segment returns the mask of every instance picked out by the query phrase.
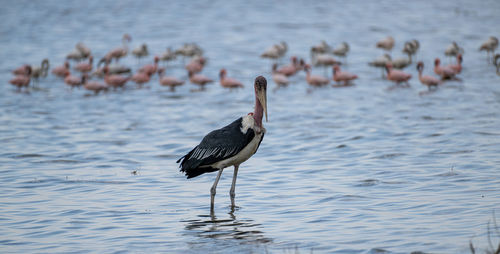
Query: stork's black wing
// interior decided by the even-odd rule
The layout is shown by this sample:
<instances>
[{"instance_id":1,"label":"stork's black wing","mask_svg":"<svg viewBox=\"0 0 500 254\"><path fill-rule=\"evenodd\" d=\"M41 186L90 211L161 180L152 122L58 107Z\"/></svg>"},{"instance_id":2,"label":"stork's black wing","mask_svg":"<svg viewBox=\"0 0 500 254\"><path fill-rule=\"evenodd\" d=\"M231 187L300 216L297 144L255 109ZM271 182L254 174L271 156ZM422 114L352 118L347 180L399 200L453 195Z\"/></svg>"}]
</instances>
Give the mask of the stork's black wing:
<instances>
[{"instance_id":1,"label":"stork's black wing","mask_svg":"<svg viewBox=\"0 0 500 254\"><path fill-rule=\"evenodd\" d=\"M204 137L200 144L184 156L180 158L176 163L180 163L180 171L186 174L187 178L191 178L209 172L217 171L219 169L210 167L208 166L231 157L237 154L246 146L251 142L255 135L254 131L250 127L244 134L241 130L242 126L242 118L239 118L230 124L220 129L212 131Z\"/></svg>"}]
</instances>

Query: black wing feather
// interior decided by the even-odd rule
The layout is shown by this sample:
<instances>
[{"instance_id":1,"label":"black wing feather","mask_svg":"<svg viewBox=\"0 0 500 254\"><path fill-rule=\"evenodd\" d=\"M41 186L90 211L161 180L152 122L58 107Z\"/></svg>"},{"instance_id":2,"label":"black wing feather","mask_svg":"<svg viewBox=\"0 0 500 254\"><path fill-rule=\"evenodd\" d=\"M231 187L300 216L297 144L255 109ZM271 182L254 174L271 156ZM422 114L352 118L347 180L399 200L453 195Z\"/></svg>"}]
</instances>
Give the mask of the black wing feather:
<instances>
[{"instance_id":1,"label":"black wing feather","mask_svg":"<svg viewBox=\"0 0 500 254\"><path fill-rule=\"evenodd\" d=\"M237 154L252 141L255 135L253 129L249 128L246 133L242 133L241 129L242 125L242 118L239 118L230 124L220 129L212 131L204 137L200 144L184 156L180 158L176 163L180 163L180 171L183 172L190 178L209 172L217 171L218 169L210 167L208 166L212 164L231 157Z\"/></svg>"}]
</instances>

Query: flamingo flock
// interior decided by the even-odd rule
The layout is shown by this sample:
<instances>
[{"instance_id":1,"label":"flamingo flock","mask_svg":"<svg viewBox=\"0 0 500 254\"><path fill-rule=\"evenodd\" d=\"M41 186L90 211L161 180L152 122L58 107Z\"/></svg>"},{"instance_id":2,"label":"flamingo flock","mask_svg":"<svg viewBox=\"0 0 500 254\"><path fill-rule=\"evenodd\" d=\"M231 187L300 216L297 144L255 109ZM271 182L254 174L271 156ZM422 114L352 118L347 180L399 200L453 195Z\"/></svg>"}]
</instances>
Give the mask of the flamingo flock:
<instances>
[{"instance_id":1,"label":"flamingo flock","mask_svg":"<svg viewBox=\"0 0 500 254\"><path fill-rule=\"evenodd\" d=\"M67 54L63 64L52 68L51 73L72 88L81 87L96 94L112 89L126 88L128 82L135 83L138 88L142 87L158 75L158 84L167 87L173 92L187 81L199 87L196 91L204 91L207 84L214 83L216 79L202 73L208 62L201 48L195 43L187 43L175 50L168 46L164 52L154 55L151 62L133 69L120 63L120 59L127 57L129 51L137 60L138 65L151 54L150 50L145 42L132 50L128 50L133 38L128 34L123 34L120 45L105 53L95 65L94 56L90 48L80 42L75 45L74 49ZM291 83L290 79L301 71L305 71L305 83L312 87L323 87L333 82L332 87L346 87L353 86L358 75L342 69L348 69L347 57L351 49L347 42L343 42L335 47L330 46L325 40L310 48L310 62L295 55L289 57L290 63L282 63L288 52L288 44L283 41L264 49L259 57L272 61L270 72L272 79L278 88L287 86ZM407 56L396 58L390 57L397 42L391 35L375 43L374 47L383 50L383 55L369 62L369 66L381 69L383 78L394 83L396 87L409 87L412 75L402 70L413 64L413 59L420 48L419 40L406 41L401 52ZM429 91L433 91L447 80L460 80L459 75L462 69L464 50L454 40L444 51L445 56L454 59L452 64L443 65L439 57L435 57L433 71L436 76L423 75L424 67L423 61L418 61L416 67L420 83L427 87ZM26 64L12 70L14 76L9 82L19 90L28 89L31 83L36 84L49 73L49 59L44 59L39 67ZM496 73L500 76L500 54L495 54L498 44L498 38L491 36L479 46L478 51L486 51L488 62L496 66ZM219 72L219 80L220 86L231 90L243 88L244 84L235 78L229 77L227 69L222 67ZM165 74L170 70L169 63L177 60L180 56L187 75L183 78ZM323 68L324 75L313 74L313 67ZM328 68L333 71L331 77L327 74Z\"/></svg>"}]
</instances>

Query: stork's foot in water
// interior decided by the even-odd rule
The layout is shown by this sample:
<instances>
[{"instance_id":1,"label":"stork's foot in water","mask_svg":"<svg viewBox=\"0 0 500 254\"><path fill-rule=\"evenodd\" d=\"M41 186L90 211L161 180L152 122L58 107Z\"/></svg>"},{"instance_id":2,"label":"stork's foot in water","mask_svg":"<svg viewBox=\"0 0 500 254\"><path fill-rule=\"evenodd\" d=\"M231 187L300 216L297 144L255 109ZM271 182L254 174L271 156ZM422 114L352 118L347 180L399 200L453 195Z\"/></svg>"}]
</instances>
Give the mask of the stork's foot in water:
<instances>
[{"instance_id":1,"label":"stork's foot in water","mask_svg":"<svg viewBox=\"0 0 500 254\"><path fill-rule=\"evenodd\" d=\"M219 180L221 176L223 169L220 169L218 172L218 173L213 185L210 190L211 196L211 210L214 210L214 201L216 192L216 188Z\"/></svg>"},{"instance_id":2,"label":"stork's foot in water","mask_svg":"<svg viewBox=\"0 0 500 254\"><path fill-rule=\"evenodd\" d=\"M234 167L234 171L232 183L230 191L231 205L233 208L235 205L235 187L239 165L235 165Z\"/></svg>"}]
</instances>

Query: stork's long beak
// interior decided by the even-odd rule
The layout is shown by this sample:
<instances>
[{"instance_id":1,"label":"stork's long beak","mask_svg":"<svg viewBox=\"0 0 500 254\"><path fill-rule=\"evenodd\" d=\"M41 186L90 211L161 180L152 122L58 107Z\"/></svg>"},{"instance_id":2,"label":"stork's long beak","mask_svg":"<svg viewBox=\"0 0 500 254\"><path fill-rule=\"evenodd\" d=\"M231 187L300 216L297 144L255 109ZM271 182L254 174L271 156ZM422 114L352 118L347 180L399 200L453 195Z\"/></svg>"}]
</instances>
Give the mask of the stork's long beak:
<instances>
[{"instance_id":1,"label":"stork's long beak","mask_svg":"<svg viewBox=\"0 0 500 254\"><path fill-rule=\"evenodd\" d=\"M259 101L263 108L266 120L266 122L268 121L267 106L267 88L265 87L261 87L258 91L257 96Z\"/></svg>"}]
</instances>

